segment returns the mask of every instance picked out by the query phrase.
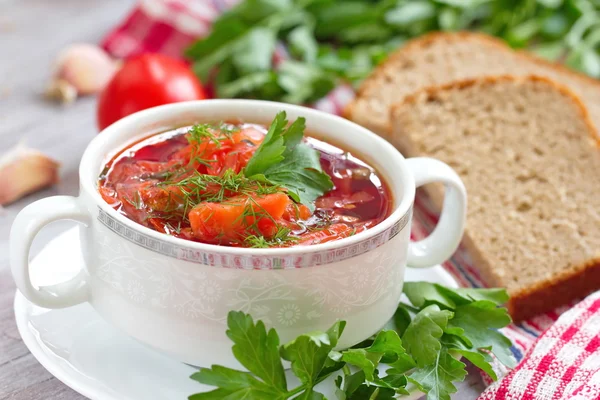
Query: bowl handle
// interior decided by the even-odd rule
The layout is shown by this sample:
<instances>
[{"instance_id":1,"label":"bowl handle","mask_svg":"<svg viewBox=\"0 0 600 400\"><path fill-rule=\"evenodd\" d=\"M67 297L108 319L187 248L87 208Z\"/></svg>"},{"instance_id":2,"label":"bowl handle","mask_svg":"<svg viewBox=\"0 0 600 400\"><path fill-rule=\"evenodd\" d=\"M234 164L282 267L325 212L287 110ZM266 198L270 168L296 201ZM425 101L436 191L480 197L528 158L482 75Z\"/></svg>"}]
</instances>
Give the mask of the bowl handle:
<instances>
[{"instance_id":1,"label":"bowl handle","mask_svg":"<svg viewBox=\"0 0 600 400\"><path fill-rule=\"evenodd\" d=\"M10 262L13 277L19 290L28 300L39 306L47 308L62 308L72 306L87 301L89 296L88 285L85 271L81 270L76 276L67 281L54 285L42 286L37 290L31 283L29 267L29 254L31 245L38 232L46 225L52 222L63 219L75 220L89 226L90 216L81 204L78 198L67 196L54 196L37 201L24 208L17 216L11 228L10 237Z\"/></svg>"},{"instance_id":2,"label":"bowl handle","mask_svg":"<svg viewBox=\"0 0 600 400\"><path fill-rule=\"evenodd\" d=\"M450 258L459 245L465 229L467 198L466 191L463 183L455 171L446 164L436 159L417 157L406 160L414 176L416 187L435 182L442 182L445 186L445 193L443 206L439 220L433 232L425 239L409 244L407 263L409 267L430 267L441 263Z\"/></svg>"}]
</instances>

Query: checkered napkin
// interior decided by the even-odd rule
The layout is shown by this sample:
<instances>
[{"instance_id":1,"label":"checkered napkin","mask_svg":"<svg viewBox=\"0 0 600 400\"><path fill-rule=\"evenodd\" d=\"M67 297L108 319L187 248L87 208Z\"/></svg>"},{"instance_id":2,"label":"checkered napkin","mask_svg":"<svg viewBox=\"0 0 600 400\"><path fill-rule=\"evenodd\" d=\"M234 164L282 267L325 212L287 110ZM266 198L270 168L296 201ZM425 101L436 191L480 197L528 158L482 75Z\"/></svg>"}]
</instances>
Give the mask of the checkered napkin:
<instances>
[{"instance_id":1,"label":"checkered napkin","mask_svg":"<svg viewBox=\"0 0 600 400\"><path fill-rule=\"evenodd\" d=\"M525 356L520 364L502 379L490 386L479 400L540 399L583 400L600 398L600 292L596 292L564 314L546 331L542 334Z\"/></svg>"},{"instance_id":2,"label":"checkered napkin","mask_svg":"<svg viewBox=\"0 0 600 400\"><path fill-rule=\"evenodd\" d=\"M600 353L597 349L600 343L600 294L595 294L573 308L566 307L538 316L520 324L507 327L503 331L514 343L512 350L516 358L523 361L514 370L508 371L498 366L497 374L505 377L489 387L479 399L549 399L600 399ZM241 0L142 0L119 25L112 30L102 41L102 46L115 57L124 58L146 52L156 52L180 58L184 48L198 38L207 35L213 22L220 14ZM486 287L465 250L460 248L444 266L462 287ZM426 198L418 193L415 205L412 238L417 241L431 232L437 221L438 215ZM355 95L349 86L340 86L312 106L318 109L339 115L343 108ZM285 59L287 53L283 45L276 48L275 61ZM484 376L485 383L491 383L488 377Z\"/></svg>"}]
</instances>

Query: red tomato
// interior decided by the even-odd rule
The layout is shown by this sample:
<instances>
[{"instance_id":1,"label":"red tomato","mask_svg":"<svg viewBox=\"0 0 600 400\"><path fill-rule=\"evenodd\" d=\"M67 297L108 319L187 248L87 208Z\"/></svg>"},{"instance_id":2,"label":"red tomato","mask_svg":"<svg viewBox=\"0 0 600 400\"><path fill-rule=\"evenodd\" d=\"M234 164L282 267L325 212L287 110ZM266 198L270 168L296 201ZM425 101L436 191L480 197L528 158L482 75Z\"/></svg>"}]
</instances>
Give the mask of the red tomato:
<instances>
[{"instance_id":1,"label":"red tomato","mask_svg":"<svg viewBox=\"0 0 600 400\"><path fill-rule=\"evenodd\" d=\"M132 113L159 105L184 101L205 99L206 95L201 83L185 63L179 60L158 54L144 54L127 60L101 93L98 101L97 118L98 126L101 130L118 120Z\"/></svg>"}]
</instances>

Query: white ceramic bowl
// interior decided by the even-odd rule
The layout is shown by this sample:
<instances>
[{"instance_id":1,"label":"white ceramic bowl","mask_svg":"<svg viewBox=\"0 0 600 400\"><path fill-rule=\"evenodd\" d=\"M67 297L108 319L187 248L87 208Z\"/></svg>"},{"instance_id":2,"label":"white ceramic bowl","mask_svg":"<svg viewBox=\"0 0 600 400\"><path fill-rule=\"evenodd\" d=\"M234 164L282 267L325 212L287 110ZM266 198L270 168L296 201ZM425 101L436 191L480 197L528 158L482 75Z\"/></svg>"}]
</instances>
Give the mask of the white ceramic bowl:
<instances>
[{"instance_id":1,"label":"white ceramic bowl","mask_svg":"<svg viewBox=\"0 0 600 400\"><path fill-rule=\"evenodd\" d=\"M32 303L49 308L66 307L87 301L109 322L140 341L185 362L201 366L216 364L240 367L231 355L231 343L224 333L227 313L231 310L243 310L278 330L283 343L304 332L325 329L340 318L348 322L339 347L350 346L365 339L381 328L394 313L401 294L405 265L424 267L441 263L454 252L461 238L464 226L466 199L463 183L448 166L436 160L422 158L405 160L395 148L377 135L345 119L308 108L278 103L246 100L206 100L167 105L143 111L120 120L103 131L90 143L80 162L80 197L59 196L43 199L28 206L17 216L11 231L11 267L18 288ZM304 116L309 132L357 154L375 168L388 184L393 196L393 211L387 219L372 229L342 240L306 247L271 249L232 248L191 242L165 235L135 223L117 212L104 202L97 190L98 177L105 164L121 149L148 135L199 121L217 121L235 118L246 122L269 123L280 110L285 110L290 120ZM73 219L81 222L81 238L86 267L74 278L58 285L36 288L31 285L28 266L29 248L34 237L44 225L59 219ZM420 242L409 244L411 218L416 186L435 181L442 181L448 188L440 222L432 235Z\"/></svg>"}]
</instances>

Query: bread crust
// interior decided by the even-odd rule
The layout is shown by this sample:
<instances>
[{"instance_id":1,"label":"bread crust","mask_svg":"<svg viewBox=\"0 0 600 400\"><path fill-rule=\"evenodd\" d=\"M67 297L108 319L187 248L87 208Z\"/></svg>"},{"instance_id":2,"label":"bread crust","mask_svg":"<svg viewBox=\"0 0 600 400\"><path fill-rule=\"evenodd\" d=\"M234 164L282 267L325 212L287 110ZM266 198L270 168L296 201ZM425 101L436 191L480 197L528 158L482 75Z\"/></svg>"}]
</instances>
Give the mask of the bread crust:
<instances>
[{"instance_id":1,"label":"bread crust","mask_svg":"<svg viewBox=\"0 0 600 400\"><path fill-rule=\"evenodd\" d=\"M508 303L508 309L514 321L519 322L544 312L552 310L571 301L581 298L600 287L600 258L593 259L582 265L564 272L552 278L537 283L529 288L510 293L511 297ZM400 102L392 106L390 112L390 120L393 121L396 112L406 105L415 103L424 96L435 98L442 92L450 90L461 90L476 85L492 85L502 81L521 82L530 81L543 83L558 91L573 104L580 114L587 128L588 135L600 150L600 141L586 108L580 99L568 88L548 78L533 75L521 77L510 75L498 75L465 80L427 88L406 97ZM501 285L492 273L492 266L479 251L476 245L466 231L463 244L472 257L474 264L482 274L488 284L495 285ZM426 190L439 209L444 194L439 186L428 186ZM391 133L392 141L405 151L407 156L419 156L409 142L400 138L393 138Z\"/></svg>"},{"instance_id":2,"label":"bread crust","mask_svg":"<svg viewBox=\"0 0 600 400\"><path fill-rule=\"evenodd\" d=\"M560 275L552 281L547 281L541 282L530 288L511 295L508 305L509 312L515 322L519 322L567 304L570 302L581 299L591 293L600 288L600 258L597 258L579 267L575 272L565 273Z\"/></svg>"}]
</instances>

